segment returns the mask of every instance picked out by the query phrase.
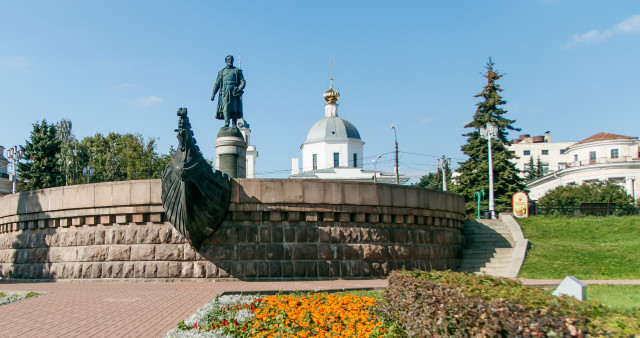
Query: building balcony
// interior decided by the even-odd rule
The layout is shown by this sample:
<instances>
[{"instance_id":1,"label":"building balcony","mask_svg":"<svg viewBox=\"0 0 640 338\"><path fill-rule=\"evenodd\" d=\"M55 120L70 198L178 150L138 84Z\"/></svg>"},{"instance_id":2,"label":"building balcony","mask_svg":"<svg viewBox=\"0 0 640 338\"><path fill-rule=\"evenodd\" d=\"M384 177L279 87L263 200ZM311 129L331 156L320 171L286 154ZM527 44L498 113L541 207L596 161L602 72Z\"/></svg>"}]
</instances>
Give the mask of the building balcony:
<instances>
[{"instance_id":1,"label":"building balcony","mask_svg":"<svg viewBox=\"0 0 640 338\"><path fill-rule=\"evenodd\" d=\"M600 164L605 164L624 163L635 162L640 161L640 158L634 158L630 156L623 157L613 158L602 157L594 159L578 161L570 162L565 164L565 168L577 167L593 165Z\"/></svg>"}]
</instances>

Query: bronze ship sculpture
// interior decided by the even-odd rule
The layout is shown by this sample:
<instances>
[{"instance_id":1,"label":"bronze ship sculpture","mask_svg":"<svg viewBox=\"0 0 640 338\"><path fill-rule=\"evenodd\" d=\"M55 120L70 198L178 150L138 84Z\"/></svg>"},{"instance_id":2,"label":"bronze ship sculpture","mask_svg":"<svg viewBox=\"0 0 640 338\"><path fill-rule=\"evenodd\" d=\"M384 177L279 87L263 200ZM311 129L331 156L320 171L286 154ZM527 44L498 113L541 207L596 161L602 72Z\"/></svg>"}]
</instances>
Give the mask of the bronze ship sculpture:
<instances>
[{"instance_id":1,"label":"bronze ship sculpture","mask_svg":"<svg viewBox=\"0 0 640 338\"><path fill-rule=\"evenodd\" d=\"M170 161L162 172L162 204L167 218L171 223L190 243L198 251L203 242L219 228L226 218L229 209L231 192L231 183L228 176L219 171L214 171L210 164L204 159L196 143L187 114L187 108L180 108L177 113L179 119L177 133L179 144L178 148L172 156Z\"/></svg>"}]
</instances>

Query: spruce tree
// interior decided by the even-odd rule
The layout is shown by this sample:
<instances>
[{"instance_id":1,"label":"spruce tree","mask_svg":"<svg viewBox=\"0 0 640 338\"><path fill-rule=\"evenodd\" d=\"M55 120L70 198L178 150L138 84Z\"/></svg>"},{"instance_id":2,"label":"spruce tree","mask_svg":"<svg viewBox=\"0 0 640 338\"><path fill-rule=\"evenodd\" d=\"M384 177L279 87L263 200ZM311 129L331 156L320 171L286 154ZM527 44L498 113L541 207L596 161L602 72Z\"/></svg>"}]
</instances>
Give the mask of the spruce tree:
<instances>
[{"instance_id":1,"label":"spruce tree","mask_svg":"<svg viewBox=\"0 0 640 338\"><path fill-rule=\"evenodd\" d=\"M536 179L537 179L537 172L534 161L533 157L530 157L529 164L528 162L528 166L524 171L526 175L525 182L530 182Z\"/></svg>"},{"instance_id":2,"label":"spruce tree","mask_svg":"<svg viewBox=\"0 0 640 338\"><path fill-rule=\"evenodd\" d=\"M540 178L544 176L544 168L542 163L540 157L537 158L536 167L536 179Z\"/></svg>"},{"instance_id":3,"label":"spruce tree","mask_svg":"<svg viewBox=\"0 0 640 338\"><path fill-rule=\"evenodd\" d=\"M60 169L59 157L60 149L60 142L55 125L49 125L45 119L40 122L33 124L33 129L31 133L30 138L22 149L24 153L24 161L18 165L19 176L22 182L20 189L22 191L53 187L64 185L64 175Z\"/></svg>"},{"instance_id":4,"label":"spruce tree","mask_svg":"<svg viewBox=\"0 0 640 338\"><path fill-rule=\"evenodd\" d=\"M486 67L487 71L484 76L487 80L487 84L480 93L474 96L482 100L476 104L477 108L472 121L464 126L472 131L462 135L467 137L467 143L460 148L470 158L466 161L461 163L458 171L461 175L455 178L457 184L454 191L464 196L466 200L466 211L469 216L476 213L477 204L473 197L474 192L482 190L486 193L481 205L482 210L488 210L488 190L489 186L488 171L488 141L481 137L479 129L486 126L488 122L494 123L498 129L497 139L492 140L493 169L494 177L494 191L496 212L500 212L503 206L510 206L511 198L514 193L526 189L519 175L519 171L511 160L516 157L506 149L508 130L520 131L511 125L516 121L504 117L507 111L500 107L507 103L500 95L503 89L495 82L503 76L494 71L494 64L490 58Z\"/></svg>"}]
</instances>

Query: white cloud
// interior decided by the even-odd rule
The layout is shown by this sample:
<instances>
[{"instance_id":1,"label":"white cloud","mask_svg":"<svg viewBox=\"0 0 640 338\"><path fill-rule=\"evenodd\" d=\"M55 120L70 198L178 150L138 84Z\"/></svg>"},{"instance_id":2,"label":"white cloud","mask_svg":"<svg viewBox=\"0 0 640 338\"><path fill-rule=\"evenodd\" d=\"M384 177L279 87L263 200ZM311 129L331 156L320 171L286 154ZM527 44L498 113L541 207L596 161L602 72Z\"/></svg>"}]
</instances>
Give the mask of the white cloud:
<instances>
[{"instance_id":1,"label":"white cloud","mask_svg":"<svg viewBox=\"0 0 640 338\"><path fill-rule=\"evenodd\" d=\"M612 37L615 35L623 33L629 33L640 32L640 15L634 15L608 29L602 31L595 29L583 34L574 34L568 43L563 46L563 48L568 48L576 44L583 43L595 43Z\"/></svg>"},{"instance_id":2,"label":"white cloud","mask_svg":"<svg viewBox=\"0 0 640 338\"><path fill-rule=\"evenodd\" d=\"M147 96L145 97L141 97L134 100L134 102L141 104L144 106L149 106L154 104L158 104L163 102L163 99L159 97L155 96Z\"/></svg>"},{"instance_id":3,"label":"white cloud","mask_svg":"<svg viewBox=\"0 0 640 338\"><path fill-rule=\"evenodd\" d=\"M29 65L28 61L25 57L21 56L17 56L17 57L10 58L2 60L2 63L7 66L14 67L25 67Z\"/></svg>"},{"instance_id":4,"label":"white cloud","mask_svg":"<svg viewBox=\"0 0 640 338\"><path fill-rule=\"evenodd\" d=\"M426 124L432 121L433 120L432 118L427 116L427 117L422 118L420 121L421 124Z\"/></svg>"},{"instance_id":5,"label":"white cloud","mask_svg":"<svg viewBox=\"0 0 640 338\"><path fill-rule=\"evenodd\" d=\"M628 19L623 21L619 23L615 26L618 31L627 33L630 32L636 32L640 31L640 15L634 15Z\"/></svg>"}]
</instances>

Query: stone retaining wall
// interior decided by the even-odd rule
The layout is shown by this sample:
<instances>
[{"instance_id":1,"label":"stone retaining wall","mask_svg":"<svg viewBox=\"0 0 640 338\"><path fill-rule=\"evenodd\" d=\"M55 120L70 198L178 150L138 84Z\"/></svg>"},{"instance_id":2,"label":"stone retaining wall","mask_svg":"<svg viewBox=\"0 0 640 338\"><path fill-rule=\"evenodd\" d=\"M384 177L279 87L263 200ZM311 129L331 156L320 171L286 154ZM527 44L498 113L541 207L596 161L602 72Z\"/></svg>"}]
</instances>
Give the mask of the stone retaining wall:
<instances>
[{"instance_id":1,"label":"stone retaining wall","mask_svg":"<svg viewBox=\"0 0 640 338\"><path fill-rule=\"evenodd\" d=\"M160 199L160 180L114 182L53 188L0 197L0 279L92 279L105 278L128 279L205 279L275 279L356 278L384 276L395 268L444 269L458 269L463 245L464 199L459 195L413 187L380 184L305 180L238 179L232 183L232 200L229 218L197 253L165 219Z\"/></svg>"}]
</instances>

